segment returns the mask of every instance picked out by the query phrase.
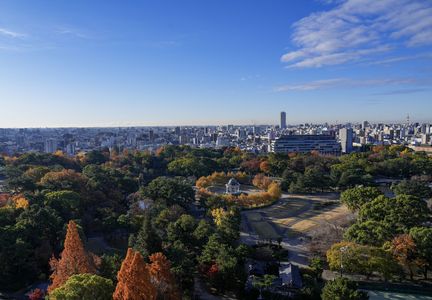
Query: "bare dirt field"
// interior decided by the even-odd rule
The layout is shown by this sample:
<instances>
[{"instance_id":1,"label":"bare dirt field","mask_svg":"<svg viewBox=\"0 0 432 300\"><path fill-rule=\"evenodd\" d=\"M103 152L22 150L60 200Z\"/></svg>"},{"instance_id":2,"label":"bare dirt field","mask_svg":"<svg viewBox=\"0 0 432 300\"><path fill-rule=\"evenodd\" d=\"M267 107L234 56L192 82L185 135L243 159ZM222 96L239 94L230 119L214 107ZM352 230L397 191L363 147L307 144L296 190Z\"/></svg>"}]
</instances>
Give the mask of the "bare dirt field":
<instances>
[{"instance_id":1,"label":"bare dirt field","mask_svg":"<svg viewBox=\"0 0 432 300\"><path fill-rule=\"evenodd\" d=\"M345 217L350 214L347 208L338 202L339 195L334 193L329 194L291 195L286 195L279 201L270 207L242 212L244 222L248 223L255 229L256 233L263 239L282 237L286 235L305 234L326 223L331 222Z\"/></svg>"},{"instance_id":2,"label":"bare dirt field","mask_svg":"<svg viewBox=\"0 0 432 300\"><path fill-rule=\"evenodd\" d=\"M258 240L274 240L281 238L285 247L291 250L292 259L298 259L298 264L306 264L308 255L307 242L308 238L318 230L323 227L329 224L334 224L353 216L346 207L339 203L339 193L320 193L318 194L284 194L280 200L271 206L259 209L249 210L242 212L242 238L244 242L254 243Z\"/></svg>"}]
</instances>

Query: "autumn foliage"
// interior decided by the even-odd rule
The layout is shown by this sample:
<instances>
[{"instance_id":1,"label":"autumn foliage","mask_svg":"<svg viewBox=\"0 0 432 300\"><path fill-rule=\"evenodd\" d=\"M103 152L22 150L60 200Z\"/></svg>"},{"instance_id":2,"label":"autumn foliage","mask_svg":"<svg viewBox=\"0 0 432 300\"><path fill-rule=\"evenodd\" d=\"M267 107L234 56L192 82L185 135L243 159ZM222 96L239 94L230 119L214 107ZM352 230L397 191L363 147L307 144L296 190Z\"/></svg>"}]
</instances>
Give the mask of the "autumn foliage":
<instances>
[{"instance_id":1,"label":"autumn foliage","mask_svg":"<svg viewBox=\"0 0 432 300\"><path fill-rule=\"evenodd\" d=\"M268 161L262 161L260 164L260 170L263 172L268 174L269 172L270 174L270 165Z\"/></svg>"},{"instance_id":2,"label":"autumn foliage","mask_svg":"<svg viewBox=\"0 0 432 300\"><path fill-rule=\"evenodd\" d=\"M255 176L252 182L254 186L258 187L260 189L267 190L269 186L272 182L272 180L268 177L261 173L260 173L256 175Z\"/></svg>"},{"instance_id":3,"label":"autumn foliage","mask_svg":"<svg viewBox=\"0 0 432 300\"><path fill-rule=\"evenodd\" d=\"M391 242L391 250L394 257L402 266L407 268L410 274L410 278L413 279L414 271L415 266L419 264L416 253L417 251L415 243L411 236L407 234L403 234L395 237Z\"/></svg>"},{"instance_id":4,"label":"autumn foliage","mask_svg":"<svg viewBox=\"0 0 432 300\"><path fill-rule=\"evenodd\" d=\"M96 270L92 258L86 251L79 235L76 223L73 221L69 221L63 251L58 261L54 256L51 260L50 263L53 272L51 276L52 283L48 289L49 292L64 284L71 275L87 273L95 274Z\"/></svg>"},{"instance_id":5,"label":"autumn foliage","mask_svg":"<svg viewBox=\"0 0 432 300\"><path fill-rule=\"evenodd\" d=\"M25 209L29 207L29 202L25 197L25 196L21 194L15 195L17 196L12 197L12 203L13 207L17 208L18 209L20 208Z\"/></svg>"},{"instance_id":6,"label":"autumn foliage","mask_svg":"<svg viewBox=\"0 0 432 300\"><path fill-rule=\"evenodd\" d=\"M250 182L250 178L249 177L246 173L242 172L227 172L229 173L221 172L214 172L214 173L208 176L204 176L199 178L196 183L196 186L200 188L205 188L209 187L213 185L223 185L227 183L230 178L234 178L241 183L246 183Z\"/></svg>"},{"instance_id":7,"label":"autumn foliage","mask_svg":"<svg viewBox=\"0 0 432 300\"><path fill-rule=\"evenodd\" d=\"M162 253L158 252L153 254L149 257L151 262L150 267L150 272L153 283L157 290L158 295L167 300L174 300L181 299L181 294L176 285L174 276L171 272L171 263Z\"/></svg>"},{"instance_id":8,"label":"autumn foliage","mask_svg":"<svg viewBox=\"0 0 432 300\"><path fill-rule=\"evenodd\" d=\"M118 282L113 297L114 300L152 300L156 299L177 300L181 300L181 294L175 282L175 278L171 272L171 262L160 252L153 254L149 257L150 261L149 265L145 262L143 257L139 252L129 248L126 256L117 275Z\"/></svg>"},{"instance_id":9,"label":"autumn foliage","mask_svg":"<svg viewBox=\"0 0 432 300\"><path fill-rule=\"evenodd\" d=\"M223 199L229 202L235 202L241 206L246 207L257 207L267 205L280 198L282 193L279 183L262 174L257 174L254 178L252 182L253 185L264 191L248 194L233 195L229 194L222 195ZM242 172L233 173L233 172L215 172L208 176L199 178L196 183L196 185L199 189L200 196L207 197L213 194L208 188L213 185L222 185L227 183L230 178L234 178L241 183L250 183L250 178L246 173Z\"/></svg>"},{"instance_id":10,"label":"autumn foliage","mask_svg":"<svg viewBox=\"0 0 432 300\"><path fill-rule=\"evenodd\" d=\"M145 262L143 256L138 252L129 247L126 257L123 262L117 276L118 282L113 297L114 300L152 300L157 298L157 290L151 280L150 267Z\"/></svg>"},{"instance_id":11,"label":"autumn foliage","mask_svg":"<svg viewBox=\"0 0 432 300\"><path fill-rule=\"evenodd\" d=\"M274 181L269 184L267 191L258 192L249 194L240 194L239 196L233 195L223 195L224 199L229 202L235 202L241 206L250 208L251 207L256 207L268 205L274 201L280 198L282 194L280 184Z\"/></svg>"},{"instance_id":12,"label":"autumn foliage","mask_svg":"<svg viewBox=\"0 0 432 300\"><path fill-rule=\"evenodd\" d=\"M41 300L45 298L45 292L42 290L37 288L33 290L28 295L29 300Z\"/></svg>"}]
</instances>

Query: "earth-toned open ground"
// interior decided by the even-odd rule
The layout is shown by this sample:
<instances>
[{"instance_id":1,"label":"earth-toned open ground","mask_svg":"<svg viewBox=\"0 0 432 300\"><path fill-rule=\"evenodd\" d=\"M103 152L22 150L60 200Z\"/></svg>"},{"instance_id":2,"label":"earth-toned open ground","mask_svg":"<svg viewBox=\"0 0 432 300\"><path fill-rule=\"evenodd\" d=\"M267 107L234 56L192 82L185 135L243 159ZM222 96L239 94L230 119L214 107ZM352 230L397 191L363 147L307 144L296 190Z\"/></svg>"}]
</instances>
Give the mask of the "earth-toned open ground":
<instances>
[{"instance_id":1,"label":"earth-toned open ground","mask_svg":"<svg viewBox=\"0 0 432 300\"><path fill-rule=\"evenodd\" d=\"M290 251L290 260L302 264L307 264L308 256L306 245L308 235L313 231L322 225L335 222L350 215L350 213L347 208L339 203L339 194L335 193L304 194L303 195L293 194L284 194L281 199L271 206L263 208L243 211L242 216L241 237L243 242L250 244L256 243L259 240L265 240L282 238L283 246Z\"/></svg>"},{"instance_id":2,"label":"earth-toned open ground","mask_svg":"<svg viewBox=\"0 0 432 300\"><path fill-rule=\"evenodd\" d=\"M381 291L369 291L369 299L372 300L432 300L432 296L417 295L411 294L406 294L389 292Z\"/></svg>"}]
</instances>

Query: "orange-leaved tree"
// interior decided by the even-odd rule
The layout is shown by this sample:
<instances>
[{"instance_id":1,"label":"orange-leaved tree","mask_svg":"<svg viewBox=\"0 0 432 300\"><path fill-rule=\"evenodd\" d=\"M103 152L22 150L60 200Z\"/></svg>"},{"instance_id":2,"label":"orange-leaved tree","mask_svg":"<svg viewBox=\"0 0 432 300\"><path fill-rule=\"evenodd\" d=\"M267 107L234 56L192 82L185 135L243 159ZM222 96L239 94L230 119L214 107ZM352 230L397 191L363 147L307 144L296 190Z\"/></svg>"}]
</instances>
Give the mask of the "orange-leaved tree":
<instances>
[{"instance_id":1,"label":"orange-leaved tree","mask_svg":"<svg viewBox=\"0 0 432 300\"><path fill-rule=\"evenodd\" d=\"M51 260L50 263L53 272L51 276L52 283L48 289L49 292L64 284L70 276L77 274L89 273L94 274L97 272L91 257L85 249L79 235L76 223L71 220L68 224L66 236L64 244L64 248L58 261L54 256Z\"/></svg>"},{"instance_id":2,"label":"orange-leaved tree","mask_svg":"<svg viewBox=\"0 0 432 300\"><path fill-rule=\"evenodd\" d=\"M176 300L181 299L181 294L176 284L175 279L171 271L171 262L160 252L158 252L153 254L149 257L151 262L150 267L150 272L153 284L156 287L159 298L167 300Z\"/></svg>"},{"instance_id":3,"label":"orange-leaved tree","mask_svg":"<svg viewBox=\"0 0 432 300\"><path fill-rule=\"evenodd\" d=\"M155 287L152 283L149 267L145 262L143 257L139 252L129 248L126 256L117 275L118 282L113 297L114 300L154 300L157 296L157 292Z\"/></svg>"},{"instance_id":4,"label":"orange-leaved tree","mask_svg":"<svg viewBox=\"0 0 432 300\"><path fill-rule=\"evenodd\" d=\"M417 251L415 243L413 239L410 235L406 234L402 234L395 237L391 242L391 250L393 255L400 265L407 268L410 274L410 279L413 280L414 270L413 270L418 262L418 258Z\"/></svg>"}]
</instances>

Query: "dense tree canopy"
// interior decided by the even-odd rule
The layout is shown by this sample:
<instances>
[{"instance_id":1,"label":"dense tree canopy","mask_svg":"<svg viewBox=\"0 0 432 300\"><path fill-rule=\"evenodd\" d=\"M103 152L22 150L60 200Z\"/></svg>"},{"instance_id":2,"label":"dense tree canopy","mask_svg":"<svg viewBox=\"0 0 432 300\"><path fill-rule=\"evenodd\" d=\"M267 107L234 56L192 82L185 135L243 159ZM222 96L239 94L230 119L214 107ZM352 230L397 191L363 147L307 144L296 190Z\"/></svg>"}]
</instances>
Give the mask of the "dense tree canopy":
<instances>
[{"instance_id":1,"label":"dense tree canopy","mask_svg":"<svg viewBox=\"0 0 432 300\"><path fill-rule=\"evenodd\" d=\"M144 194L148 197L155 200L161 200L165 201L167 205L178 204L184 206L190 203L194 200L194 192L192 189L191 185L187 183L183 180L178 178L160 177L149 183L149 184L144 190Z\"/></svg>"},{"instance_id":2,"label":"dense tree canopy","mask_svg":"<svg viewBox=\"0 0 432 300\"><path fill-rule=\"evenodd\" d=\"M427 183L417 180L404 180L397 184L393 186L392 187L392 191L397 195L410 195L415 196L421 199L428 199L432 197L432 190L428 185Z\"/></svg>"},{"instance_id":3,"label":"dense tree canopy","mask_svg":"<svg viewBox=\"0 0 432 300\"><path fill-rule=\"evenodd\" d=\"M369 299L366 292L358 291L355 283L345 278L337 278L333 280L328 282L327 282L322 292L321 296L323 300L365 300Z\"/></svg>"},{"instance_id":4,"label":"dense tree canopy","mask_svg":"<svg viewBox=\"0 0 432 300\"><path fill-rule=\"evenodd\" d=\"M355 153L338 157L322 156L317 153L297 154L260 154L244 152L237 148L205 149L167 145L154 152L121 149L100 149L70 157L58 152L54 154L28 153L20 155L0 157L0 176L5 176L5 191L10 194L0 209L0 290L17 290L39 280L48 280L50 274L49 261L53 255L60 259L51 261L54 268L53 281L63 284L77 273L93 272L116 283L118 271L128 245L139 251L145 266L149 254L160 252L169 260L172 277L184 296L189 298L195 276L200 275L210 285L220 291L224 289L242 290L245 276L242 264L247 252L242 246L238 247L240 216L239 204L246 203L252 195L233 197L205 195L201 199L202 211L191 210L195 197L193 186L195 177L203 176L202 185L224 185L230 177L234 177L243 184L249 184L257 174L264 172L266 176L258 175L263 192L256 195L257 201L279 199L282 189L300 192L343 191L342 200L350 209L358 211L358 219L346 232L344 238L353 244L353 255L358 261L356 272L369 276L372 269L383 278L390 278L399 272L394 269L395 256L389 261L390 246L400 234L408 234L415 246L415 268L424 272L431 267L430 252L430 232L425 225L429 212L421 198L430 198L430 193L425 184L432 177L432 158L401 146L377 147L362 153ZM378 194L373 182L378 177L400 178L402 182L391 189L398 195L393 200ZM73 238L64 237L68 221L80 224L74 230ZM77 261L76 266L88 266L76 271L63 267L62 261ZM131 274L130 265L135 253L123 263L130 267L124 274ZM121 291L132 288L121 277ZM101 257L90 255L87 248ZM359 255L362 250L367 256Z\"/></svg>"},{"instance_id":5,"label":"dense tree canopy","mask_svg":"<svg viewBox=\"0 0 432 300\"><path fill-rule=\"evenodd\" d=\"M112 295L114 288L112 281L97 275L91 274L78 274L72 276L61 286L53 290L49 295L49 299L56 300L105 300L112 299Z\"/></svg>"},{"instance_id":6,"label":"dense tree canopy","mask_svg":"<svg viewBox=\"0 0 432 300\"><path fill-rule=\"evenodd\" d=\"M370 202L382 194L378 188L372 187L356 187L349 189L345 190L341 195L341 202L345 204L349 209L353 211L358 210L366 203Z\"/></svg>"},{"instance_id":7,"label":"dense tree canopy","mask_svg":"<svg viewBox=\"0 0 432 300\"><path fill-rule=\"evenodd\" d=\"M401 233L409 231L410 228L420 225L427 220L429 211L425 202L416 197L407 195L399 195L394 198L388 198L384 196L380 196L368 203L362 206L359 212L359 221L362 222L369 220L378 222L382 222L387 225L395 233Z\"/></svg>"}]
</instances>

